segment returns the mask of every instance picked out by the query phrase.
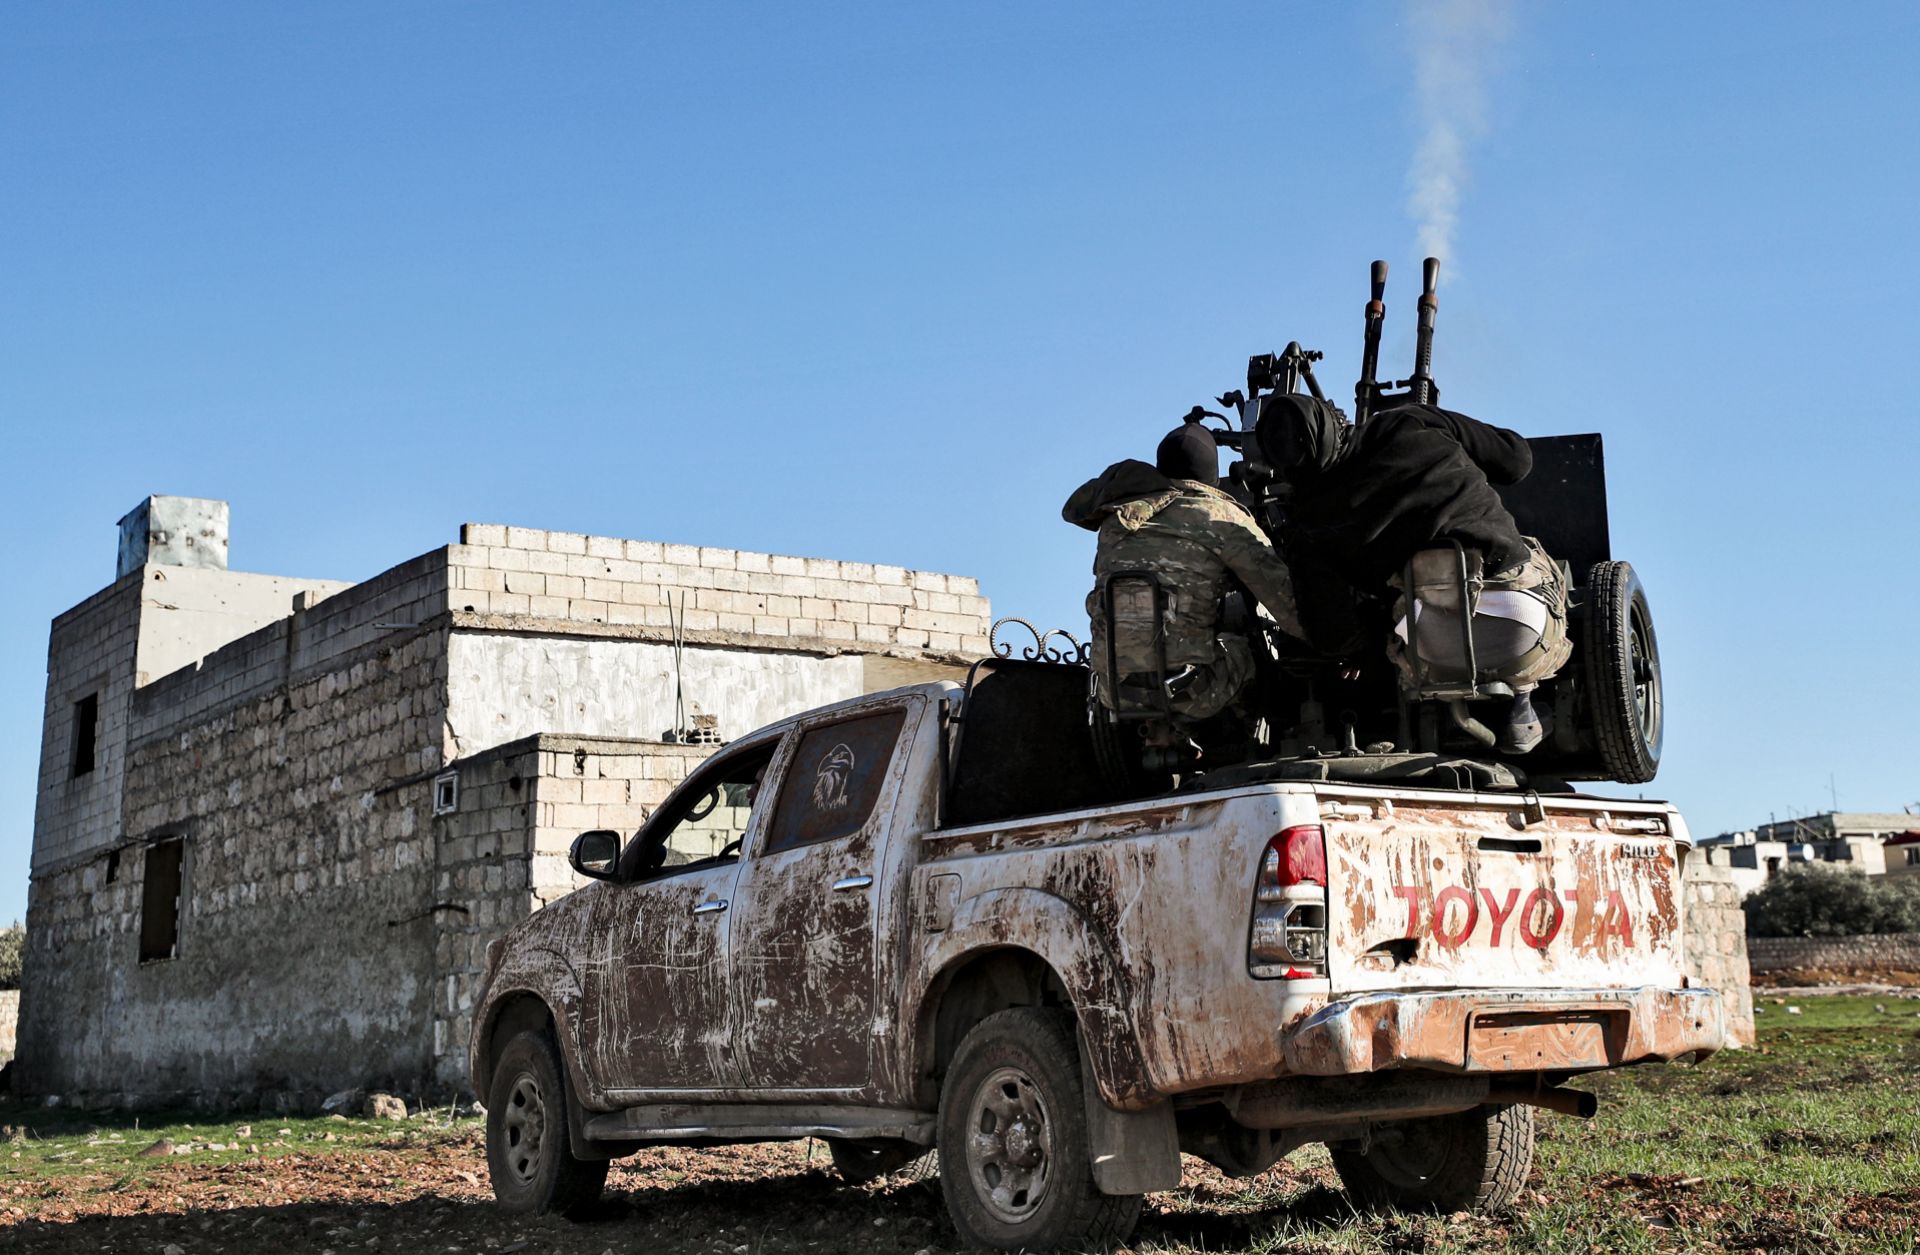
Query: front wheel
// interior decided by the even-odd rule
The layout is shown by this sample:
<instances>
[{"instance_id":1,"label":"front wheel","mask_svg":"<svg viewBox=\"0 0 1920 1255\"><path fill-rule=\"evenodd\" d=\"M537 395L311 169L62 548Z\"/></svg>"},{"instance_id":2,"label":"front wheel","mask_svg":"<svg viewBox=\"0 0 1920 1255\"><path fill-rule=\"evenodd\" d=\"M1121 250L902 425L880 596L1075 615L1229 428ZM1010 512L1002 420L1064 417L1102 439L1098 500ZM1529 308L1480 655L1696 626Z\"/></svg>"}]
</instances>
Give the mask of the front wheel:
<instances>
[{"instance_id":1,"label":"front wheel","mask_svg":"<svg viewBox=\"0 0 1920 1255\"><path fill-rule=\"evenodd\" d=\"M1141 1197L1100 1194L1093 1179L1078 1052L1071 1019L1057 1012L1025 1008L998 1012L977 1024L961 1043L940 1091L939 1169L946 1206L964 1242L1001 1250L1083 1249L1122 1243L1133 1231L1141 1211Z\"/></svg>"},{"instance_id":2,"label":"front wheel","mask_svg":"<svg viewBox=\"0 0 1920 1255\"><path fill-rule=\"evenodd\" d=\"M599 1199L609 1167L607 1160L581 1160L573 1156L569 1141L564 1073L555 1043L546 1032L527 1030L512 1038L502 1052L488 1093L486 1135L489 1172L496 1199L503 1210L517 1214L559 1213L576 1219L588 1212Z\"/></svg>"},{"instance_id":3,"label":"front wheel","mask_svg":"<svg viewBox=\"0 0 1920 1255\"><path fill-rule=\"evenodd\" d=\"M1348 1192L1365 1205L1406 1210L1497 1210L1511 1205L1524 1185L1532 1163L1535 1138L1534 1112L1530 1106L1487 1106L1444 1116L1398 1122L1375 1130L1367 1152L1333 1149L1332 1161Z\"/></svg>"}]
</instances>

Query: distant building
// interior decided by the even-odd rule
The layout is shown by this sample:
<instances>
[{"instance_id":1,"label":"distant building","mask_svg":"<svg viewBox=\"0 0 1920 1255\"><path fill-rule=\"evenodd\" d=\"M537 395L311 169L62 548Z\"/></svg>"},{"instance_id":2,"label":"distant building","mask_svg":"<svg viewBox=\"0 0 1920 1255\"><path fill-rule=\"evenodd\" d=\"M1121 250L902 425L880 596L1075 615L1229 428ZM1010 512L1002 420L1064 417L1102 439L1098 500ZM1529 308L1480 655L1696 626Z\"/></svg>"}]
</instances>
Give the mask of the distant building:
<instances>
[{"instance_id":1,"label":"distant building","mask_svg":"<svg viewBox=\"0 0 1920 1255\"><path fill-rule=\"evenodd\" d=\"M687 770L726 739L807 708L913 682L953 676L988 649L988 605L971 578L884 566L468 523L460 538L358 584L229 571L226 503L154 496L123 519L116 580L52 622L32 861L16 1081L21 1090L112 1102L313 1100L371 1079L414 1089L462 1084L468 1019L488 940L575 885L565 852L583 828L635 829Z\"/></svg>"},{"instance_id":2,"label":"distant building","mask_svg":"<svg viewBox=\"0 0 1920 1255\"><path fill-rule=\"evenodd\" d=\"M1698 842L1710 864L1731 868L1744 893L1752 891L1789 864L1819 862L1849 867L1870 875L1885 874L1897 860L1900 870L1920 871L1920 857L1909 861L1903 853L1890 858L1889 843L1920 824L1920 817L1907 813L1829 812L1757 826L1750 830L1722 834Z\"/></svg>"},{"instance_id":3,"label":"distant building","mask_svg":"<svg viewBox=\"0 0 1920 1255\"><path fill-rule=\"evenodd\" d=\"M1920 829L1901 833L1886 839L1884 853L1887 874L1899 876L1920 875ZM1910 821L1920 825L1920 817L1909 816Z\"/></svg>"}]
</instances>

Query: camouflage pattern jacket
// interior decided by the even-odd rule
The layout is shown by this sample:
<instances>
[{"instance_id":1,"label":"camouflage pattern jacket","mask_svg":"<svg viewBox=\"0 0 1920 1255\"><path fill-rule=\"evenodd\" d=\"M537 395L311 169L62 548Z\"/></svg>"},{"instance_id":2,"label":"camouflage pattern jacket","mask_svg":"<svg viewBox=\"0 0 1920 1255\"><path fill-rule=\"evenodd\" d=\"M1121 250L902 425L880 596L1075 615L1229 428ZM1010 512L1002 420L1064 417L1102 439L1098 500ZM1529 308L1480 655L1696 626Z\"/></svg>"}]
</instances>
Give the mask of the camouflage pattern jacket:
<instances>
[{"instance_id":1,"label":"camouflage pattern jacket","mask_svg":"<svg viewBox=\"0 0 1920 1255\"><path fill-rule=\"evenodd\" d=\"M1284 632L1302 637L1290 573L1246 508L1217 488L1194 480L1172 480L1147 463L1131 460L1117 463L1073 492L1062 512L1066 521L1099 533L1094 569L1097 585L1086 601L1095 636L1094 661L1103 671L1106 659L1102 591L1111 572L1130 570L1152 570L1171 597L1165 629L1168 668L1211 664L1220 652L1215 642L1219 602L1234 578L1264 606ZM1120 632L1119 666L1123 673L1151 671L1154 667L1150 633Z\"/></svg>"}]
</instances>

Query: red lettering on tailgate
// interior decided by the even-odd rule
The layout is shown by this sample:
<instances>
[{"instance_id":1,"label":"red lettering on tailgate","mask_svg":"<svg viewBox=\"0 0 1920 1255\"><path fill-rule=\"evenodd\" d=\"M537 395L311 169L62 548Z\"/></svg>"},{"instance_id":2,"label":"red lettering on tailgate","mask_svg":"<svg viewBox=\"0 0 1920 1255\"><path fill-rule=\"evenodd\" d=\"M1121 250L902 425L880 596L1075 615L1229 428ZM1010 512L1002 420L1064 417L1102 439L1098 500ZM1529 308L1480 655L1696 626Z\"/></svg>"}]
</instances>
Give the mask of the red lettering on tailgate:
<instances>
[{"instance_id":1,"label":"red lettering on tailgate","mask_svg":"<svg viewBox=\"0 0 1920 1255\"><path fill-rule=\"evenodd\" d=\"M1480 894L1485 903L1492 922L1492 930L1489 945L1493 947L1499 946L1504 925L1512 913L1520 892L1517 888L1508 889L1503 905L1497 904L1491 891L1483 887Z\"/></svg>"},{"instance_id":2,"label":"red lettering on tailgate","mask_svg":"<svg viewBox=\"0 0 1920 1255\"><path fill-rule=\"evenodd\" d=\"M1478 921L1478 905L1472 895L1459 886L1449 886L1440 890L1435 896L1432 923L1432 934L1435 941L1448 948L1456 948L1471 935ZM1457 931L1449 931L1447 927L1448 905L1456 901L1465 905L1465 917Z\"/></svg>"},{"instance_id":3,"label":"red lettering on tailgate","mask_svg":"<svg viewBox=\"0 0 1920 1255\"><path fill-rule=\"evenodd\" d=\"M1609 891L1606 910L1602 922L1599 940L1603 941L1608 936L1618 936L1624 947L1630 948L1634 945L1629 915L1622 894L1617 888Z\"/></svg>"},{"instance_id":4,"label":"red lettering on tailgate","mask_svg":"<svg viewBox=\"0 0 1920 1255\"><path fill-rule=\"evenodd\" d=\"M1558 934L1564 921L1564 912L1558 900L1546 888L1536 888L1528 895L1518 923L1519 934L1524 943L1535 949L1545 949ZM1544 906L1548 918L1536 928L1536 918Z\"/></svg>"},{"instance_id":5,"label":"red lettering on tailgate","mask_svg":"<svg viewBox=\"0 0 1920 1255\"><path fill-rule=\"evenodd\" d=\"M1631 916L1622 891L1609 889L1596 921L1597 895L1589 890L1565 890L1558 894L1546 887L1534 887L1522 901L1520 888L1508 888L1501 898L1484 886L1476 893L1459 885L1444 886L1431 894L1421 885L1394 886L1393 893L1407 904L1407 920L1403 936L1413 938L1428 934L1441 946L1452 949L1469 942L1477 928L1484 907L1492 926L1486 945L1498 948L1511 919L1523 944L1544 951L1569 924L1569 939L1577 946L1599 946L1612 936L1628 949L1634 945Z\"/></svg>"}]
</instances>

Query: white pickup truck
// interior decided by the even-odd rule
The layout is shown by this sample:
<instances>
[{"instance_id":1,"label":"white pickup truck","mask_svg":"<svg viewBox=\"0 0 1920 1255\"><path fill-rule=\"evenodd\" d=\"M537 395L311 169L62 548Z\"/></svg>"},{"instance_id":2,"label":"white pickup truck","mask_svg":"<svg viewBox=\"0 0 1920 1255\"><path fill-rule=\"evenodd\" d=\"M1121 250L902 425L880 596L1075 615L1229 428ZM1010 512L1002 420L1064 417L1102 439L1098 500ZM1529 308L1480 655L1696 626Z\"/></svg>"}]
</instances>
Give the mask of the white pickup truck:
<instances>
[{"instance_id":1,"label":"white pickup truck","mask_svg":"<svg viewBox=\"0 0 1920 1255\"><path fill-rule=\"evenodd\" d=\"M849 1178L883 1174L937 1146L944 1198L964 1242L1035 1250L1125 1239L1147 1193L1178 1185L1183 1151L1247 1176L1303 1144L1325 1142L1348 1189L1370 1203L1451 1208L1506 1204L1529 1170L1536 1106L1591 1116L1593 1097L1563 1085L1584 1072L1713 1052L1724 1042L1721 998L1683 975L1680 877L1689 842L1682 818L1664 803L1278 779L1106 802L1085 746L1084 678L1012 666L967 687L929 683L806 713L732 743L693 773L638 834L583 833L572 860L595 883L535 914L494 945L472 1035L472 1082L486 1102L492 1187L508 1210L578 1212L598 1197L610 1158L647 1146L822 1137Z\"/></svg>"}]
</instances>

